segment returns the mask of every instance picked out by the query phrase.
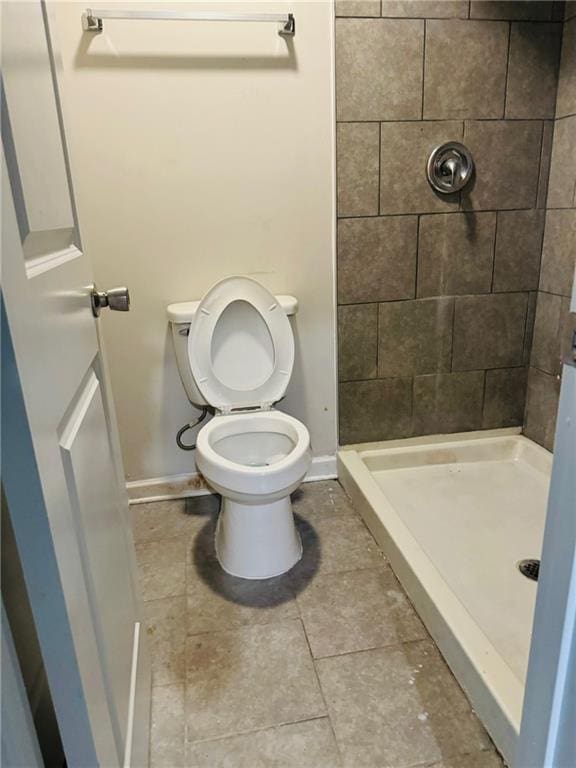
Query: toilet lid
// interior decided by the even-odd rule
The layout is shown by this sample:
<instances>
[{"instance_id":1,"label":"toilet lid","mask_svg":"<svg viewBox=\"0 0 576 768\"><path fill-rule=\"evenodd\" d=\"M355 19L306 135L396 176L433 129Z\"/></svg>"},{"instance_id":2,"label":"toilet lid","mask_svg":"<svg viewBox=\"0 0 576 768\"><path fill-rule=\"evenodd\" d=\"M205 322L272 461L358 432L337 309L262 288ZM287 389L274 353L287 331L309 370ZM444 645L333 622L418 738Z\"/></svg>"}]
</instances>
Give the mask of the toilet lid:
<instances>
[{"instance_id":1,"label":"toilet lid","mask_svg":"<svg viewBox=\"0 0 576 768\"><path fill-rule=\"evenodd\" d=\"M192 321L188 338L188 354L192 372L199 390L209 404L222 411L269 406L281 399L285 393L293 369L294 355L294 340L289 320L274 296L264 287L251 278L237 276L226 278L215 285L204 295Z\"/></svg>"}]
</instances>

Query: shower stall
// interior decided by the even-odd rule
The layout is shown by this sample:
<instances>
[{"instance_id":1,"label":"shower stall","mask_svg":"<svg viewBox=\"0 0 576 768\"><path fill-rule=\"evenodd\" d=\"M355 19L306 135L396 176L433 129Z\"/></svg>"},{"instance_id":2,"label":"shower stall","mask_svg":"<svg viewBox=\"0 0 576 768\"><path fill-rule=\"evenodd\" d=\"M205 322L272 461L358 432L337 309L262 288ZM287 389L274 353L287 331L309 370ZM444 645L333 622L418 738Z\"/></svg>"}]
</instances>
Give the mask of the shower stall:
<instances>
[{"instance_id":1,"label":"shower stall","mask_svg":"<svg viewBox=\"0 0 576 768\"><path fill-rule=\"evenodd\" d=\"M570 307L576 256L576 10L573 3L505 2L437 3L336 1L336 48L338 203L338 305L340 438L338 473L505 759L515 765L528 667L551 475L560 385L572 372L575 298ZM574 465L551 494L563 493L563 508L575 504ZM567 394L559 430L570 430L576 396ZM573 431L556 463L576 462ZM543 560L543 584L553 565ZM559 562L552 578L561 580Z\"/></svg>"}]
</instances>

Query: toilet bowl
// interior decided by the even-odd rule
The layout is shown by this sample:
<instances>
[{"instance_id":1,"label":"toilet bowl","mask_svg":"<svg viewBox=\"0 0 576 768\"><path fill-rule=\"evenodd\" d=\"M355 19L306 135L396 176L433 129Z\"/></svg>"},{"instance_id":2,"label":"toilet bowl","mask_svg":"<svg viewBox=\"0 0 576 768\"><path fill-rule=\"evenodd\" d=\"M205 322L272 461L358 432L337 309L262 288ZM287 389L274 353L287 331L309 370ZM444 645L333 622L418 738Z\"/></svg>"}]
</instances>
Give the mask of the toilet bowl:
<instances>
[{"instance_id":1,"label":"toilet bowl","mask_svg":"<svg viewBox=\"0 0 576 768\"><path fill-rule=\"evenodd\" d=\"M301 558L302 546L294 524L290 495L301 483L310 465L310 440L308 430L297 420L279 411L272 410L238 415L217 416L199 432L197 443L197 467L210 485L222 495L222 504L217 525L215 547L219 562L228 573L246 578L261 579L273 577L289 570Z\"/></svg>"},{"instance_id":2,"label":"toilet bowl","mask_svg":"<svg viewBox=\"0 0 576 768\"><path fill-rule=\"evenodd\" d=\"M310 435L304 424L273 407L284 395L292 372L294 357L294 338L286 312L295 313L298 304L292 296L275 297L250 277L231 277L219 282L200 301L168 306L181 378L190 400L196 405L212 405L216 416L198 432L196 444L196 465L208 484L223 497L216 532L215 548L219 562L226 572L246 579L267 579L289 571L301 557L302 545L294 523L290 494L302 483L311 463Z\"/></svg>"}]
</instances>

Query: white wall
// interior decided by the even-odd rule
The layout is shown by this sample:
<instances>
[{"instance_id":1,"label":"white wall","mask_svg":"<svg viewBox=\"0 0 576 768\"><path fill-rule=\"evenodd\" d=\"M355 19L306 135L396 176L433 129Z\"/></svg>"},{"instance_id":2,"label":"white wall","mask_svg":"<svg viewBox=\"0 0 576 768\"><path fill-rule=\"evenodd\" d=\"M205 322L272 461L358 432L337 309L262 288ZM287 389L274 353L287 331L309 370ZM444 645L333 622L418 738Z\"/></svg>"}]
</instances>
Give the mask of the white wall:
<instances>
[{"instance_id":1,"label":"white wall","mask_svg":"<svg viewBox=\"0 0 576 768\"><path fill-rule=\"evenodd\" d=\"M296 323L297 360L287 396L280 407L308 424L315 456L334 453L337 444L336 427L334 220L333 10L331 0L249 3L145 3L128 1L98 7L295 12L297 36L288 43L276 34L276 24L106 21L103 34L82 33L80 15L86 3L56 3L57 34L63 54L63 85L72 167L84 246L93 259L100 288L128 284L134 305L129 315L105 312L102 318L128 479L140 479L192 472L192 454L179 451L174 442L177 428L196 414L186 399L177 371L164 309L168 303L197 299L218 279L231 274L250 274L275 293L293 293L301 301Z\"/></svg>"}]
</instances>

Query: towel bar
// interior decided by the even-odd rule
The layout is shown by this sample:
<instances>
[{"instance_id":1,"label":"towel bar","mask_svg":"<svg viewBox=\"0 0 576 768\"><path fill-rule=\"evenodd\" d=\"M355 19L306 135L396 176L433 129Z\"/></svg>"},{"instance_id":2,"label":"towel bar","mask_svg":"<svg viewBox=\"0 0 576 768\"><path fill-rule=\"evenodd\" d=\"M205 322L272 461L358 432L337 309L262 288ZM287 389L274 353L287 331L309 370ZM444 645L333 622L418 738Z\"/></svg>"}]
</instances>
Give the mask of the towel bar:
<instances>
[{"instance_id":1,"label":"towel bar","mask_svg":"<svg viewBox=\"0 0 576 768\"><path fill-rule=\"evenodd\" d=\"M293 37L295 33L295 19L293 14L255 13L236 14L213 12L146 11L128 10L97 10L88 8L82 15L82 27L84 31L99 32L103 31L103 19L154 20L199 21L262 22L274 22L282 24L277 33L284 37Z\"/></svg>"}]
</instances>

